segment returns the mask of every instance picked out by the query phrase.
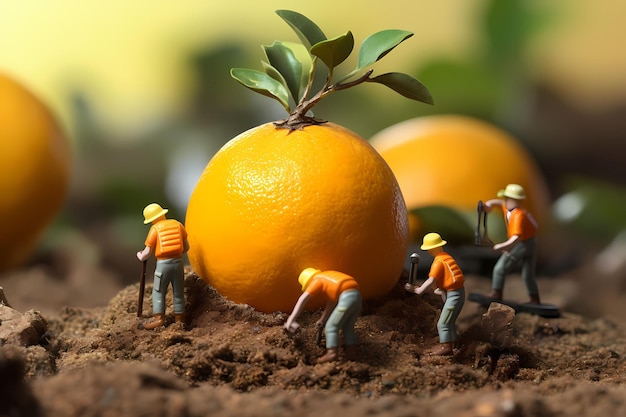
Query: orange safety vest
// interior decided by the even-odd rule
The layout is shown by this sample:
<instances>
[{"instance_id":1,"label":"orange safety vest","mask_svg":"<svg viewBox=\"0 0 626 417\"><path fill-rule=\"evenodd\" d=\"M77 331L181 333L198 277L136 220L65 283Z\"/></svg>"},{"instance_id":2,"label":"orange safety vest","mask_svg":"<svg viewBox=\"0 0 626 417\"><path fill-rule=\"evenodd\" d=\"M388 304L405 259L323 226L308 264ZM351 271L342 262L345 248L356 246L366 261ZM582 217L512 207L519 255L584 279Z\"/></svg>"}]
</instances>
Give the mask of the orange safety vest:
<instances>
[{"instance_id":1,"label":"orange safety vest","mask_svg":"<svg viewBox=\"0 0 626 417\"><path fill-rule=\"evenodd\" d=\"M457 263L447 252L442 252L436 255L432 264L429 276L434 278L437 283L437 287L444 290L449 291L460 289L464 286L464 275Z\"/></svg>"},{"instance_id":2,"label":"orange safety vest","mask_svg":"<svg viewBox=\"0 0 626 417\"><path fill-rule=\"evenodd\" d=\"M145 242L145 245L154 249L155 257L160 260L175 258L180 257L184 251L184 242L187 237L186 231L181 223L173 219L166 219L158 222L151 227Z\"/></svg>"},{"instance_id":3,"label":"orange safety vest","mask_svg":"<svg viewBox=\"0 0 626 417\"><path fill-rule=\"evenodd\" d=\"M337 302L342 292L354 289L358 290L359 288L358 282L351 276L337 271L324 271L316 274L311 280L305 291L313 296L324 293L328 299Z\"/></svg>"},{"instance_id":4,"label":"orange safety vest","mask_svg":"<svg viewBox=\"0 0 626 417\"><path fill-rule=\"evenodd\" d=\"M538 229L538 225L532 214L522 207L518 207L509 212L504 204L502 205L504 218L507 229L507 237L510 238L513 236L519 236L521 241L529 239L535 236Z\"/></svg>"}]
</instances>

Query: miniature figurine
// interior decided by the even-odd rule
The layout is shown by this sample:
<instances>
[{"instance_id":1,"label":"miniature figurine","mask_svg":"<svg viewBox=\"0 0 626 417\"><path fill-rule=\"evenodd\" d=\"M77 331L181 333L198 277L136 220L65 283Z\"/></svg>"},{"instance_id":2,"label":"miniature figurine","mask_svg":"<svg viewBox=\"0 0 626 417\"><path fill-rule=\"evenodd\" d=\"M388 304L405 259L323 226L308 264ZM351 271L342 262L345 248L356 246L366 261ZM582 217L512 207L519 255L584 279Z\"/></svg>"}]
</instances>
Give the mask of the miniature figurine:
<instances>
[{"instance_id":1,"label":"miniature figurine","mask_svg":"<svg viewBox=\"0 0 626 417\"><path fill-rule=\"evenodd\" d=\"M326 353L316 360L318 364L337 360L339 356L339 330L341 329L343 333L345 355L348 360L356 359L358 338L354 330L354 326L360 314L362 301L358 283L352 276L336 271L323 271L313 268L306 268L301 273L298 279L303 291L284 326L287 331L292 333L296 331L299 326L296 320L311 297L321 294L326 297L327 303L321 318L315 323L318 330L325 326L326 344Z\"/></svg>"},{"instance_id":2,"label":"miniature figurine","mask_svg":"<svg viewBox=\"0 0 626 417\"><path fill-rule=\"evenodd\" d=\"M181 223L173 219L166 219L167 209L162 208L159 204L153 203L145 207L143 211L144 219L144 224L153 223L145 241L145 247L143 251L137 252L137 258L141 261L146 261L153 253L157 260L154 275L154 284L152 293L153 305L153 320L141 327L149 330L157 328L165 325L165 299L168 287L171 283L173 290L175 323L185 323L184 272L182 254L188 251L189 247L186 230Z\"/></svg>"},{"instance_id":3,"label":"miniature figurine","mask_svg":"<svg viewBox=\"0 0 626 417\"><path fill-rule=\"evenodd\" d=\"M434 291L442 296L444 303L440 317L437 324L440 344L431 350L431 355L449 356L454 354L454 344L458 337L456 322L465 302L464 275L457 263L449 254L443 251L443 246L447 243L438 233L429 233L424 236L421 249L427 251L434 258L430 270L428 279L419 287L415 286L410 283L405 284L405 290L420 295L435 282L437 289Z\"/></svg>"},{"instance_id":4,"label":"miniature figurine","mask_svg":"<svg viewBox=\"0 0 626 417\"><path fill-rule=\"evenodd\" d=\"M494 267L492 277L492 293L489 297L495 301L502 301L505 275L517 267L521 267L521 274L529 295L529 304L541 304L535 276L536 248L536 234L538 226L533 216L522 207L521 203L526 197L524 188L517 184L508 184L505 189L498 192L497 196L504 199L492 199L485 202L483 209L488 213L495 207L502 207L508 237L506 241L493 245L494 250L503 252Z\"/></svg>"}]
</instances>

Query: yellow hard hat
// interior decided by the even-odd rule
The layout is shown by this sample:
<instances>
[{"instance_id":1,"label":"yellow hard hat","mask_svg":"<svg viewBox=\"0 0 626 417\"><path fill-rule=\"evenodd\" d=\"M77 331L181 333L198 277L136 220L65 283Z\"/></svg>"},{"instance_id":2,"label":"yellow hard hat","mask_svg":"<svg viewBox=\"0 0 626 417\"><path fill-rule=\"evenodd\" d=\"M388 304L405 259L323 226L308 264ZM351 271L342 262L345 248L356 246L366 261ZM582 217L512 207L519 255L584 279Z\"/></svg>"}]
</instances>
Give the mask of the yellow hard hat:
<instances>
[{"instance_id":1,"label":"yellow hard hat","mask_svg":"<svg viewBox=\"0 0 626 417\"><path fill-rule=\"evenodd\" d=\"M322 271L318 270L320 269L310 268L306 268L301 272L299 276L298 281L302 287L303 292L313 276Z\"/></svg>"},{"instance_id":2,"label":"yellow hard hat","mask_svg":"<svg viewBox=\"0 0 626 417\"><path fill-rule=\"evenodd\" d=\"M441 238L441 236L437 233L429 233L424 236L423 240L423 244L421 246L421 250L429 250L437 247L444 246L447 242Z\"/></svg>"},{"instance_id":3,"label":"yellow hard hat","mask_svg":"<svg viewBox=\"0 0 626 417\"><path fill-rule=\"evenodd\" d=\"M158 203L152 203L144 208L143 213L145 219L143 224L148 224L155 220L164 215L169 211L167 209L162 208Z\"/></svg>"},{"instance_id":4,"label":"yellow hard hat","mask_svg":"<svg viewBox=\"0 0 626 417\"><path fill-rule=\"evenodd\" d=\"M504 197L511 198L517 200L522 200L526 198L525 190L521 185L517 184L508 184L504 190L499 190L497 194L498 197Z\"/></svg>"}]
</instances>

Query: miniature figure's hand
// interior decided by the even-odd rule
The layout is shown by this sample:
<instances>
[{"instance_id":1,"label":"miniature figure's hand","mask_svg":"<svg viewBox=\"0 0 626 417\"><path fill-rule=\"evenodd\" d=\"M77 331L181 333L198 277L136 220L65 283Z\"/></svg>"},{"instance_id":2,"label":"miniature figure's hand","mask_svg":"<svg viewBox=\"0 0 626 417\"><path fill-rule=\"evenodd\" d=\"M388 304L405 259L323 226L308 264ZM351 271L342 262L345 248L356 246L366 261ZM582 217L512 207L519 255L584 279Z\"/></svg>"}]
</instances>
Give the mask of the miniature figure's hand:
<instances>
[{"instance_id":1,"label":"miniature figure's hand","mask_svg":"<svg viewBox=\"0 0 626 417\"><path fill-rule=\"evenodd\" d=\"M492 248L496 251L507 252L508 246L503 242L504 243L495 244Z\"/></svg>"},{"instance_id":2,"label":"miniature figure's hand","mask_svg":"<svg viewBox=\"0 0 626 417\"><path fill-rule=\"evenodd\" d=\"M324 327L325 323L325 319L324 321L323 318L318 319L315 324L316 329L320 329L320 328Z\"/></svg>"},{"instance_id":3,"label":"miniature figure's hand","mask_svg":"<svg viewBox=\"0 0 626 417\"><path fill-rule=\"evenodd\" d=\"M408 292L414 292L415 288L416 287L410 284L411 283L406 283L404 287L404 289Z\"/></svg>"},{"instance_id":4,"label":"miniature figure's hand","mask_svg":"<svg viewBox=\"0 0 626 417\"><path fill-rule=\"evenodd\" d=\"M150 257L152 253L152 249L148 246L146 246L143 251L141 251L137 252L137 257L139 260L140 261L145 261Z\"/></svg>"},{"instance_id":5,"label":"miniature figure's hand","mask_svg":"<svg viewBox=\"0 0 626 417\"><path fill-rule=\"evenodd\" d=\"M284 326L284 327L288 332L293 333L299 328L299 324L296 321L288 319Z\"/></svg>"}]
</instances>

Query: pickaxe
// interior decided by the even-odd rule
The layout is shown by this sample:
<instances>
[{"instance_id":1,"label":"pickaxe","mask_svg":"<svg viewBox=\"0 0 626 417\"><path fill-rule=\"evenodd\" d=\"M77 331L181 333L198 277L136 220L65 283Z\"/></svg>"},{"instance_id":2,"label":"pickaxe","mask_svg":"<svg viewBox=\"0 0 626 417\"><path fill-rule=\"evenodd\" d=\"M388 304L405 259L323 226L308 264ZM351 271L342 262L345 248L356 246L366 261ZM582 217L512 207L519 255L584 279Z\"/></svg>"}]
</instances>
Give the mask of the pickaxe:
<instances>
[{"instance_id":1,"label":"pickaxe","mask_svg":"<svg viewBox=\"0 0 626 417\"><path fill-rule=\"evenodd\" d=\"M485 206L482 200L479 200L477 206L477 212L478 216L477 223L475 231L475 244L482 246L493 246L494 243L490 240L488 236L487 223L487 213L484 208ZM481 234L481 222L483 226L483 230Z\"/></svg>"}]
</instances>

